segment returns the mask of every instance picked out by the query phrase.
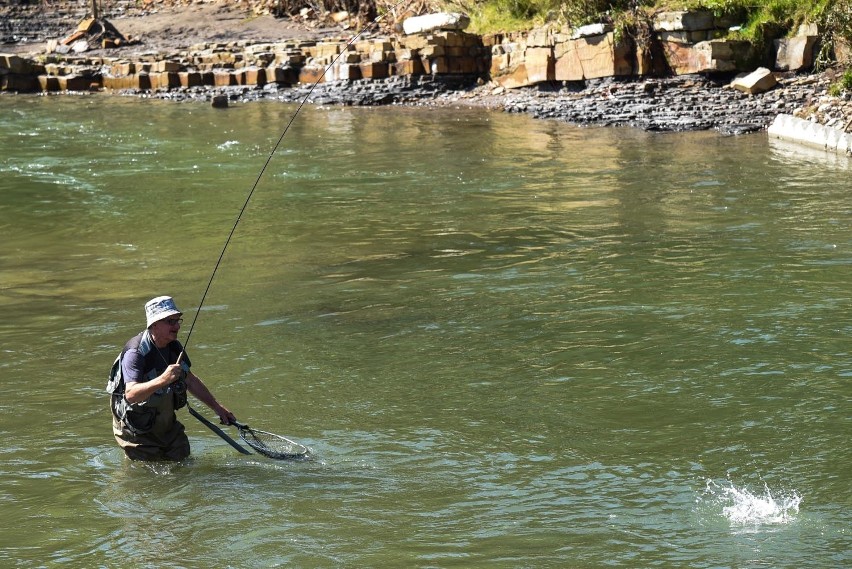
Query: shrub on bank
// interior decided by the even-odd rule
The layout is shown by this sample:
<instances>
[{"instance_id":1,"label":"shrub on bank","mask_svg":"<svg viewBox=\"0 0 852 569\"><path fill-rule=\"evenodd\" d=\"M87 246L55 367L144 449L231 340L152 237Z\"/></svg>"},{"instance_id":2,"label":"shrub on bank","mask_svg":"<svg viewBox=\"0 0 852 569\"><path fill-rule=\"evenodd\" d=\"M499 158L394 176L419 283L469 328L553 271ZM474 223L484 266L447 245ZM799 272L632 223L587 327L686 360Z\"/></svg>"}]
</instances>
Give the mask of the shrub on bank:
<instances>
[{"instance_id":1,"label":"shrub on bank","mask_svg":"<svg viewBox=\"0 0 852 569\"><path fill-rule=\"evenodd\" d=\"M432 11L445 10L462 10L471 16L471 32L482 34L503 31L527 30L548 23L562 24L574 27L592 23L609 23L624 31L636 34L655 12L682 10L709 10L719 17L726 17L745 24L730 31L731 39L745 39L756 46L769 49L773 39L794 35L803 24L816 24L824 38L822 60L829 61L837 44L852 45L852 0L430 0L422 0L421 8L428 6ZM395 6L397 0L376 0L379 13L388 10Z\"/></svg>"},{"instance_id":2,"label":"shrub on bank","mask_svg":"<svg viewBox=\"0 0 852 569\"><path fill-rule=\"evenodd\" d=\"M836 97L840 96L844 93L852 93L852 69L847 69L836 81L831 84L828 91L829 95Z\"/></svg>"}]
</instances>

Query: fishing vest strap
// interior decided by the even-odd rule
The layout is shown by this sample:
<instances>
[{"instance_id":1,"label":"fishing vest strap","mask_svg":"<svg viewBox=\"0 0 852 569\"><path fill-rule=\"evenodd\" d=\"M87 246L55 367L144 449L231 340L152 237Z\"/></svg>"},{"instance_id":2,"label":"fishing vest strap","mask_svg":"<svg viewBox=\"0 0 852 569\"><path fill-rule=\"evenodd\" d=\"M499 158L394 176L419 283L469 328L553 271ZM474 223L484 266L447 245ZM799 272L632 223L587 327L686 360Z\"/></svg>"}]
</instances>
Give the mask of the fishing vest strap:
<instances>
[{"instance_id":1,"label":"fishing vest strap","mask_svg":"<svg viewBox=\"0 0 852 569\"><path fill-rule=\"evenodd\" d=\"M129 340L115 360L109 374L106 390L111 396L111 411L129 433L133 435L144 434L152 430L159 414L165 410L171 413L175 410L185 406L187 402L185 381L183 379L154 394L145 401L131 404L125 398L126 386L122 370L122 360L128 351L137 350L143 359L142 381L146 382L157 377L160 373L160 366L164 363L146 330ZM182 350L181 344L175 340L168 345L169 353L168 361L177 360ZM181 368L187 373L191 367L188 356L181 361ZM168 396L169 402L164 401L164 396Z\"/></svg>"}]
</instances>

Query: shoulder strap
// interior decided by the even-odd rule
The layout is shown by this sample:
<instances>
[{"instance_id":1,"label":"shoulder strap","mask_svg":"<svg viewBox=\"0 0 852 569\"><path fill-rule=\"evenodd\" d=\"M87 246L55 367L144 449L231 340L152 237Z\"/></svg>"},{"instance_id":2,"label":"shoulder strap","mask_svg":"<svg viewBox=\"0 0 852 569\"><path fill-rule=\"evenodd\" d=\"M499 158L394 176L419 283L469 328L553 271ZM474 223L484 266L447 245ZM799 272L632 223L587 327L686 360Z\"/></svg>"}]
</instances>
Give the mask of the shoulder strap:
<instances>
[{"instance_id":1,"label":"shoulder strap","mask_svg":"<svg viewBox=\"0 0 852 569\"><path fill-rule=\"evenodd\" d=\"M120 395L124 393L125 384L122 376L121 365L121 361L124 354L130 349L138 349L142 343L144 331L130 339L116 358L113 364L109 374L106 390L109 394L116 395Z\"/></svg>"},{"instance_id":2,"label":"shoulder strap","mask_svg":"<svg viewBox=\"0 0 852 569\"><path fill-rule=\"evenodd\" d=\"M106 388L107 393L115 395L124 393L124 383L121 370L121 359L125 351L123 350L116 358L110 371Z\"/></svg>"}]
</instances>

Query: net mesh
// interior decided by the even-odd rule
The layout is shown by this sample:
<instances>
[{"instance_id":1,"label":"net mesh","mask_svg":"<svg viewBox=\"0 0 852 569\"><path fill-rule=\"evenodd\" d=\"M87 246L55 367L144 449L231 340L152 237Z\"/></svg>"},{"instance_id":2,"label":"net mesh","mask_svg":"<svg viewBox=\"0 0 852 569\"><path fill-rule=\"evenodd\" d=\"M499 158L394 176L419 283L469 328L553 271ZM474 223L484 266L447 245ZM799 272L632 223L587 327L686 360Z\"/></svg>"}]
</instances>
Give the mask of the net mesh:
<instances>
[{"instance_id":1,"label":"net mesh","mask_svg":"<svg viewBox=\"0 0 852 569\"><path fill-rule=\"evenodd\" d=\"M259 453L270 458L281 459L303 458L307 456L308 450L305 446L280 435L250 428L246 425L239 425L239 430L240 436L243 441Z\"/></svg>"}]
</instances>

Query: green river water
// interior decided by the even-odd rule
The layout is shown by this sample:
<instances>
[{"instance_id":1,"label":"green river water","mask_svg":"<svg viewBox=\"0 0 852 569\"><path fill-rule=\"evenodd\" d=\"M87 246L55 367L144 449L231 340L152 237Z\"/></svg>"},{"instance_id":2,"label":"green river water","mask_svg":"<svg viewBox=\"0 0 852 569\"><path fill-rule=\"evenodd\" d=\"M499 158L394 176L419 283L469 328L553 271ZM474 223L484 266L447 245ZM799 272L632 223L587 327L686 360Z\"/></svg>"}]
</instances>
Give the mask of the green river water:
<instances>
[{"instance_id":1,"label":"green river water","mask_svg":"<svg viewBox=\"0 0 852 569\"><path fill-rule=\"evenodd\" d=\"M288 462L238 454L183 410L194 453L185 463L146 465L127 461L112 438L105 384L110 364L126 340L144 328L143 303L154 295L171 294L185 313L184 341L220 251L256 178L296 107L265 101L218 111L204 104L93 96L56 98L0 97L0 509L0 564L4 567L427 567L824 568L850 565L850 421L852 261L852 160L771 142L764 133L731 138L712 133L656 134L626 129L587 129L480 110L304 107L270 162L224 256L188 344L195 371L243 423L296 438L312 448L312 461Z\"/></svg>"}]
</instances>

